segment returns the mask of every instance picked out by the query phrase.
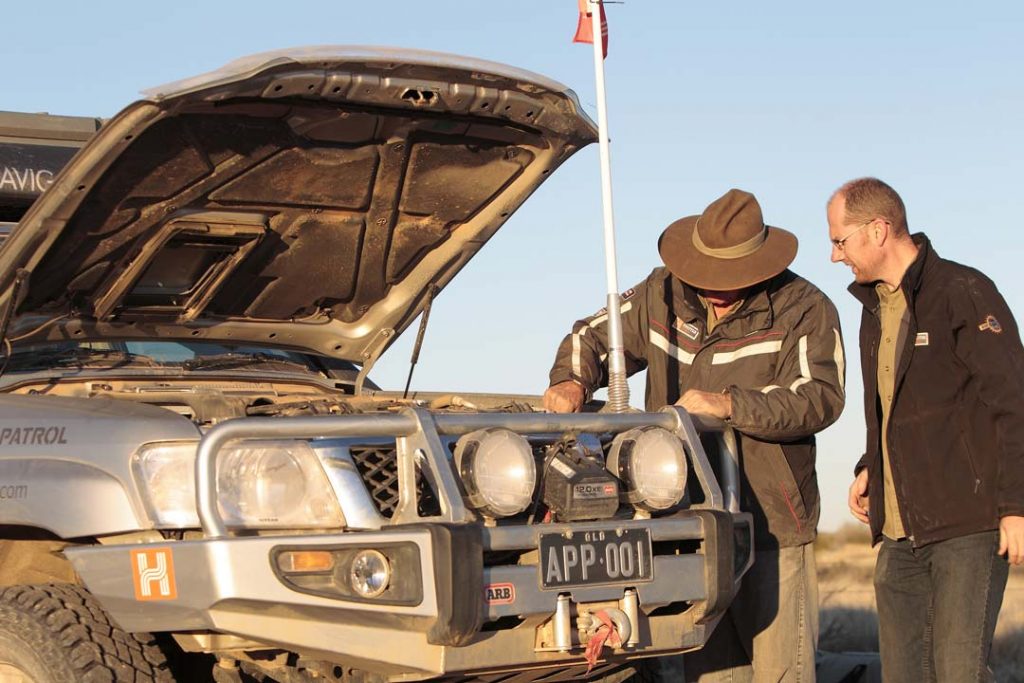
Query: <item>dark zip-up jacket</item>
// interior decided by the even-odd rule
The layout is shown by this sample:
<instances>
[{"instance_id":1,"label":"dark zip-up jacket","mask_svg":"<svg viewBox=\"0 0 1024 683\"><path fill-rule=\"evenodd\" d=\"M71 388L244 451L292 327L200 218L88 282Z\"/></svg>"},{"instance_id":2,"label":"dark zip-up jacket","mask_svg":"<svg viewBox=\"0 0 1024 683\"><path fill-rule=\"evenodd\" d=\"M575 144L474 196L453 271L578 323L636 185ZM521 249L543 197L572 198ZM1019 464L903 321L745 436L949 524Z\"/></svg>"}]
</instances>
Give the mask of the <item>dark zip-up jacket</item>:
<instances>
[{"instance_id":1,"label":"dark zip-up jacket","mask_svg":"<svg viewBox=\"0 0 1024 683\"><path fill-rule=\"evenodd\" d=\"M1015 320L994 284L978 270L938 257L923 233L912 236L920 251L899 284L907 300L908 318L899 348L894 391L887 433L891 470L904 530L916 546L998 528L1000 516L1024 514L1024 352ZM879 542L885 517L880 434L881 415L877 386L877 353L881 331L875 286L853 283L849 289L864 305L860 332L867 438L865 453L855 469L869 468L869 520L875 543Z\"/></svg>"},{"instance_id":2,"label":"dark zip-up jacket","mask_svg":"<svg viewBox=\"0 0 1024 683\"><path fill-rule=\"evenodd\" d=\"M807 543L815 537L820 505L815 468L815 433L837 420L844 403L844 358L839 322L834 305L813 285L788 270L749 293L737 310L717 323L709 335L706 330L707 311L695 292L661 267L622 296L621 306L627 373L647 369L646 408L652 411L674 403L689 389L729 393L732 400L731 424L738 432L742 476L741 506L755 516L755 540L759 548L787 547ZM607 315L603 310L574 324L572 333L561 342L550 376L551 385L573 378L591 391L607 384Z\"/></svg>"}]
</instances>

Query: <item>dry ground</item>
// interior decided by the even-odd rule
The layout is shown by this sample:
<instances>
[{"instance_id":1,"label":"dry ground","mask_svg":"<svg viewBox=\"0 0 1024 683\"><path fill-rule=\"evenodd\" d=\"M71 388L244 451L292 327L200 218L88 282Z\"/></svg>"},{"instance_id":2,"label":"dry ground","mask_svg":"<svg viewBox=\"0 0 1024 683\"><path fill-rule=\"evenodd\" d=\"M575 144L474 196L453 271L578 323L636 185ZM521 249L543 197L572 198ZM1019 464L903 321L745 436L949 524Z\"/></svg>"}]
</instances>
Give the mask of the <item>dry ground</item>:
<instances>
[{"instance_id":1,"label":"dry ground","mask_svg":"<svg viewBox=\"0 0 1024 683\"><path fill-rule=\"evenodd\" d=\"M858 526L849 526L832 533L822 533L816 545L819 583L821 616L820 649L834 652L877 651L878 643L874 596L872 585L875 550L871 548L866 530ZM1024 683L1024 567L1012 568L998 622L991 661L997 680L1003 683Z\"/></svg>"}]
</instances>

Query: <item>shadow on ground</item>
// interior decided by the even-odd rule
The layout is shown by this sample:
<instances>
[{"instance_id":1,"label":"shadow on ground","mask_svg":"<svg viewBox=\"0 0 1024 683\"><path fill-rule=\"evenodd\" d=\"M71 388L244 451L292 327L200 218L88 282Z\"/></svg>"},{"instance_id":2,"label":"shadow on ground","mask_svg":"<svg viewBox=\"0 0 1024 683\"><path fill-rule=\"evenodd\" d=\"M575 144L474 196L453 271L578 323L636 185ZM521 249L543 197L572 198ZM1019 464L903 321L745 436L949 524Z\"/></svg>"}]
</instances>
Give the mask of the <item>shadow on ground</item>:
<instances>
[{"instance_id":1,"label":"shadow on ground","mask_svg":"<svg viewBox=\"0 0 1024 683\"><path fill-rule=\"evenodd\" d=\"M881 681L880 666L878 659L878 628L877 615L873 609L850 607L829 607L821 610L820 621L819 651L817 661L818 683L875 683ZM999 630L994 639L990 659L990 666L998 683L1024 683L1024 627Z\"/></svg>"}]
</instances>

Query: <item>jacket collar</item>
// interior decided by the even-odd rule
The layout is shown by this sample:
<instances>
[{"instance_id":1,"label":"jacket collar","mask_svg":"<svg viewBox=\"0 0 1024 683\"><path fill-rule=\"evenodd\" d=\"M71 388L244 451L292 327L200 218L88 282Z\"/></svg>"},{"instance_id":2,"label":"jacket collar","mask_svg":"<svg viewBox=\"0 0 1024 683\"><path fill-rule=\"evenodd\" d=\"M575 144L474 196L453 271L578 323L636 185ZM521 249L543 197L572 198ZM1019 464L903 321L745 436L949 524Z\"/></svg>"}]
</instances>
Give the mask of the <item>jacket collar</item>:
<instances>
[{"instance_id":1,"label":"jacket collar","mask_svg":"<svg viewBox=\"0 0 1024 683\"><path fill-rule=\"evenodd\" d=\"M716 326L714 330L716 335L729 338L738 338L756 331L770 328L773 323L772 293L795 276L787 270L771 280L751 288L739 308ZM696 289L671 275L673 296L677 316L687 322L696 323L703 329L707 318L707 310L700 301Z\"/></svg>"},{"instance_id":2,"label":"jacket collar","mask_svg":"<svg viewBox=\"0 0 1024 683\"><path fill-rule=\"evenodd\" d=\"M924 233L916 233L911 236L918 249L916 258L907 269L900 282L900 287L906 297L909 304L921 286L925 272L934 262L937 257L931 245L930 241ZM878 306L879 300L874 283L863 284L854 282L849 285L848 290L856 298L869 310L875 310Z\"/></svg>"}]
</instances>

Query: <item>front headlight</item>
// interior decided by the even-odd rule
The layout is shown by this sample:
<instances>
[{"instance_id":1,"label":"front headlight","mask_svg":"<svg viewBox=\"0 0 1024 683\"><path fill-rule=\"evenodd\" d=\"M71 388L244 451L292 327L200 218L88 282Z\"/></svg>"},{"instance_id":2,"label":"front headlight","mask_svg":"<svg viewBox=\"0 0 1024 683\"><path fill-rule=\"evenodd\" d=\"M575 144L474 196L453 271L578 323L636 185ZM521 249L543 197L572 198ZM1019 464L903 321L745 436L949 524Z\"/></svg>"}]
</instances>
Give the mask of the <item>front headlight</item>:
<instances>
[{"instance_id":1,"label":"front headlight","mask_svg":"<svg viewBox=\"0 0 1024 683\"><path fill-rule=\"evenodd\" d=\"M672 433L659 427L644 427L627 431L617 436L610 449L607 464L609 470L626 484L628 502L650 510L664 510L678 504L685 492L687 473L686 453L682 441Z\"/></svg>"},{"instance_id":2,"label":"front headlight","mask_svg":"<svg viewBox=\"0 0 1024 683\"><path fill-rule=\"evenodd\" d=\"M218 457L218 490L221 510L226 526L295 528L316 527L339 527L343 525L341 511L318 458L306 441L244 441L226 446Z\"/></svg>"},{"instance_id":3,"label":"front headlight","mask_svg":"<svg viewBox=\"0 0 1024 683\"><path fill-rule=\"evenodd\" d=\"M195 472L196 442L158 443L144 446L136 453L133 465L134 472L139 489L146 503L150 517L158 528L194 528L200 526L196 506Z\"/></svg>"},{"instance_id":4,"label":"front headlight","mask_svg":"<svg viewBox=\"0 0 1024 683\"><path fill-rule=\"evenodd\" d=\"M470 504L488 517L504 517L514 515L527 509L533 500L533 494L536 484L536 464L531 446L523 436L505 429L491 428L473 432L460 438L456 444L454 455L457 469L463 482Z\"/></svg>"},{"instance_id":5,"label":"front headlight","mask_svg":"<svg viewBox=\"0 0 1024 683\"><path fill-rule=\"evenodd\" d=\"M221 450L217 460L217 487L220 513L226 526L238 528L335 528L343 526L343 517L330 484L314 452L305 441L243 441L230 444ZM154 444L143 447L137 456L135 470L152 516L158 527L175 528L199 526L195 503L195 485L194 464L197 445L193 443Z\"/></svg>"}]
</instances>

